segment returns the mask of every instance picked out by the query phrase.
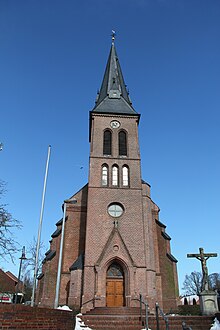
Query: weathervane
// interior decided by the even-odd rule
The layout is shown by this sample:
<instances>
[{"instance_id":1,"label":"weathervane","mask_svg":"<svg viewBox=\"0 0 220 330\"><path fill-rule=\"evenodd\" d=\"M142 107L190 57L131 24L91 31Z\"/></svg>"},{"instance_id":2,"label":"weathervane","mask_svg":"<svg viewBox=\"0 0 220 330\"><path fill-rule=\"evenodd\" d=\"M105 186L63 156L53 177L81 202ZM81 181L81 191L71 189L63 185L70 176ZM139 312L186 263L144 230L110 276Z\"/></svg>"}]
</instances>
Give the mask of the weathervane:
<instances>
[{"instance_id":1,"label":"weathervane","mask_svg":"<svg viewBox=\"0 0 220 330\"><path fill-rule=\"evenodd\" d=\"M112 31L112 35L111 33L112 40L112 44L114 44L116 33L113 29Z\"/></svg>"}]
</instances>

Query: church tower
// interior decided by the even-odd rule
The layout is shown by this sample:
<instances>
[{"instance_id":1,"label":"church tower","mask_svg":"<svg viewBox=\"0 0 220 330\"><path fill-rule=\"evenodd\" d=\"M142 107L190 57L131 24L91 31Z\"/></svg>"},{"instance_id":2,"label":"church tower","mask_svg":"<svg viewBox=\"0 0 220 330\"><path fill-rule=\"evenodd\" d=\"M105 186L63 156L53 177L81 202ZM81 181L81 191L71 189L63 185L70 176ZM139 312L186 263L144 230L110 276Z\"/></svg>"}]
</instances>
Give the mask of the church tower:
<instances>
[{"instance_id":1,"label":"church tower","mask_svg":"<svg viewBox=\"0 0 220 330\"><path fill-rule=\"evenodd\" d=\"M90 144L89 183L69 199L76 199L78 204L67 206L67 215L61 283L60 301L71 306L80 306L84 312L96 307L116 307L123 306L134 307L139 305L138 299L140 293L147 301L152 311L157 301L164 310L175 309L177 305L178 287L176 265L177 261L170 252L170 237L165 230L166 226L159 221L159 208L152 200L150 196L150 186L141 178L141 170L138 134L138 127L140 116L133 108L123 77L118 57L116 52L113 35L111 48L102 84L94 108L90 113ZM58 221L57 226L60 231L56 237L52 237L50 254L52 250L56 250L56 256L51 260L46 260L43 269L39 284L39 300L42 304L51 305L54 295L54 284L51 280L56 272L57 258L62 227Z\"/></svg>"},{"instance_id":2,"label":"church tower","mask_svg":"<svg viewBox=\"0 0 220 330\"><path fill-rule=\"evenodd\" d=\"M141 178L141 171L138 135L138 126L140 115L134 110L125 85L121 69L113 40L101 88L94 108L90 114L90 168L88 190L88 202L85 253L84 278L84 290L83 303L91 308L91 303L87 303L91 298L91 293L95 300L95 306L136 306L136 299L140 293L149 300L162 302L163 293L159 289L162 285L162 276L160 272L158 244L155 234L156 226L155 220L158 216L159 209L150 199L150 187ZM172 265L173 260L169 260Z\"/></svg>"}]
</instances>

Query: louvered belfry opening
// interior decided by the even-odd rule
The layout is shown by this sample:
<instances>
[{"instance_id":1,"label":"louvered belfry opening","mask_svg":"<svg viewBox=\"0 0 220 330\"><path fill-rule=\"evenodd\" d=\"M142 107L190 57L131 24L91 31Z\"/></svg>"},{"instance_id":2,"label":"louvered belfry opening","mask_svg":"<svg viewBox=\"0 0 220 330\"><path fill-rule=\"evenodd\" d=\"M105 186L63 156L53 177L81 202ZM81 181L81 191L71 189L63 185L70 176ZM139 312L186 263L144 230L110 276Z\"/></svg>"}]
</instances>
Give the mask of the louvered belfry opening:
<instances>
[{"instance_id":1,"label":"louvered belfry opening","mask_svg":"<svg viewBox=\"0 0 220 330\"><path fill-rule=\"evenodd\" d=\"M122 131L120 131L119 134L119 155L122 156L127 156L127 139L126 132Z\"/></svg>"},{"instance_id":2,"label":"louvered belfry opening","mask_svg":"<svg viewBox=\"0 0 220 330\"><path fill-rule=\"evenodd\" d=\"M106 130L104 131L103 148L103 154L106 155L111 155L112 151L112 134L110 130Z\"/></svg>"}]
</instances>

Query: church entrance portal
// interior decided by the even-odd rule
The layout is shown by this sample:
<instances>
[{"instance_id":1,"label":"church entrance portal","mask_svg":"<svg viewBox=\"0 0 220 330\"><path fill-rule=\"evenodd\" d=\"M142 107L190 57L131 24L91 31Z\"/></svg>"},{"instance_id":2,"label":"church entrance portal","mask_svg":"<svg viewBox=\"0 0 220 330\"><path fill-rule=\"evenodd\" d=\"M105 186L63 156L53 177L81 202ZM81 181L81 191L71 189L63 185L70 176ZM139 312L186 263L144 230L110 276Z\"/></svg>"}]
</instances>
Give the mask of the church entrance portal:
<instances>
[{"instance_id":1,"label":"church entrance portal","mask_svg":"<svg viewBox=\"0 0 220 330\"><path fill-rule=\"evenodd\" d=\"M108 269L107 271L106 286L106 306L109 307L119 307L124 306L124 275L123 271L121 267L118 263L112 263Z\"/></svg>"}]
</instances>

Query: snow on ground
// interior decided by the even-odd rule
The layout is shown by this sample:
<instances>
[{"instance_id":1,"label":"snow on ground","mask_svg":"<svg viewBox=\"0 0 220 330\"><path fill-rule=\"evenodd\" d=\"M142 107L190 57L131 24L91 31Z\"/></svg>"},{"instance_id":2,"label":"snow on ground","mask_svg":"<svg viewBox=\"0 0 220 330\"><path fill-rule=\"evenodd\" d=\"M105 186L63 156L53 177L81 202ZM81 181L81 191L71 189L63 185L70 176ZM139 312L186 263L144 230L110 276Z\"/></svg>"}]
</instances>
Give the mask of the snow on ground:
<instances>
[{"instance_id":1,"label":"snow on ground","mask_svg":"<svg viewBox=\"0 0 220 330\"><path fill-rule=\"evenodd\" d=\"M61 310L72 311L68 306L64 305L65 306L59 306L57 309Z\"/></svg>"},{"instance_id":2,"label":"snow on ground","mask_svg":"<svg viewBox=\"0 0 220 330\"><path fill-rule=\"evenodd\" d=\"M80 317L83 315L81 314L77 314L76 317L75 329L73 330L82 330L80 329L89 330L93 330L90 328L85 326L84 322L82 321ZM147 328L143 329L141 330L147 330L145 329ZM151 330L149 327L148 330Z\"/></svg>"},{"instance_id":3,"label":"snow on ground","mask_svg":"<svg viewBox=\"0 0 220 330\"><path fill-rule=\"evenodd\" d=\"M220 330L220 323L217 319L216 317L214 320L214 322L211 328L209 329L212 330Z\"/></svg>"},{"instance_id":4,"label":"snow on ground","mask_svg":"<svg viewBox=\"0 0 220 330\"><path fill-rule=\"evenodd\" d=\"M92 330L91 328L87 327L85 327L85 325L83 321L81 320L80 316L82 316L82 314L77 314L76 316L76 320L75 329L73 330L82 330L80 329L88 330ZM82 326L84 327L81 327Z\"/></svg>"}]
</instances>

